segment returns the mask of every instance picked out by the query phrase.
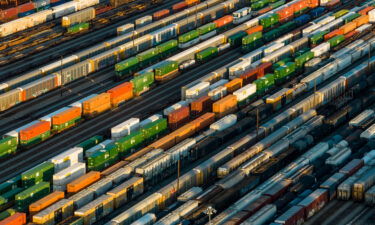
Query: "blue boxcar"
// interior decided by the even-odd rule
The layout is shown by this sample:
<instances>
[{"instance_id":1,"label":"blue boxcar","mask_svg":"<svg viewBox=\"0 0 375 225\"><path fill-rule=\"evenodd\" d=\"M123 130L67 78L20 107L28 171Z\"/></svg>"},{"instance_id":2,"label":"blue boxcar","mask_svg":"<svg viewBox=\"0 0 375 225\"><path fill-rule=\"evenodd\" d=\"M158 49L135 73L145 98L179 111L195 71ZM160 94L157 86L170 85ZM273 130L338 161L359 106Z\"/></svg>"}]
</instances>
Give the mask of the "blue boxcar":
<instances>
[{"instance_id":1,"label":"blue boxcar","mask_svg":"<svg viewBox=\"0 0 375 225\"><path fill-rule=\"evenodd\" d=\"M323 15L325 11L325 8L321 7L317 7L319 8L312 9L309 14L314 18L317 18Z\"/></svg>"},{"instance_id":2,"label":"blue boxcar","mask_svg":"<svg viewBox=\"0 0 375 225\"><path fill-rule=\"evenodd\" d=\"M294 19L294 22L299 26L301 26L307 23L312 19L310 15L308 14L304 14L306 15L302 15Z\"/></svg>"}]
</instances>

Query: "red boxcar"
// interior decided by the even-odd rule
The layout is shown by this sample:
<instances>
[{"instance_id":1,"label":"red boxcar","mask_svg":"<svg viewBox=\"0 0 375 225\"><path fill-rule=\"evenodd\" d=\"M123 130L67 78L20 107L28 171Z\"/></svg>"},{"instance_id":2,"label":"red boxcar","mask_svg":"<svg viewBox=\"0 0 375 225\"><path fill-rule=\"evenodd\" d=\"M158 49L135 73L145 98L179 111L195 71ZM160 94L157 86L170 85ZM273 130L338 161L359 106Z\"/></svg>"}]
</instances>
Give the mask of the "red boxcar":
<instances>
[{"instance_id":1,"label":"red boxcar","mask_svg":"<svg viewBox=\"0 0 375 225\"><path fill-rule=\"evenodd\" d=\"M190 115L190 113L189 106L185 106L172 112L168 115L168 121L169 127L171 130L175 130L176 129L185 123L189 121Z\"/></svg>"},{"instance_id":2,"label":"red boxcar","mask_svg":"<svg viewBox=\"0 0 375 225\"><path fill-rule=\"evenodd\" d=\"M169 9L165 9L154 13L153 15L153 19L156 20L162 19L163 18L169 15L170 14L170 10Z\"/></svg>"},{"instance_id":3,"label":"red boxcar","mask_svg":"<svg viewBox=\"0 0 375 225\"><path fill-rule=\"evenodd\" d=\"M207 112L212 111L212 105L213 103L210 97L208 96L204 96L196 100L191 103L191 111L192 117L196 117L201 115L202 114Z\"/></svg>"},{"instance_id":4,"label":"red boxcar","mask_svg":"<svg viewBox=\"0 0 375 225\"><path fill-rule=\"evenodd\" d=\"M188 6L189 5L185 2L179 2L181 3L177 3L172 6L172 10L175 12L178 12L182 10L187 8Z\"/></svg>"},{"instance_id":5,"label":"red boxcar","mask_svg":"<svg viewBox=\"0 0 375 225\"><path fill-rule=\"evenodd\" d=\"M35 7L33 3L32 2L28 2L30 3L23 4L17 7L18 9L18 13L21 13L29 11L35 9Z\"/></svg>"},{"instance_id":6,"label":"red boxcar","mask_svg":"<svg viewBox=\"0 0 375 225\"><path fill-rule=\"evenodd\" d=\"M323 208L328 201L328 190L324 189L317 189L308 196L298 204L299 206L304 207L304 212L306 220L307 219L311 217L319 211L319 210Z\"/></svg>"},{"instance_id":7,"label":"red boxcar","mask_svg":"<svg viewBox=\"0 0 375 225\"><path fill-rule=\"evenodd\" d=\"M228 15L226 16L225 16L221 18L214 21L213 21L219 29L220 26L221 27L222 27L229 24L233 22L233 16L229 15Z\"/></svg>"}]
</instances>

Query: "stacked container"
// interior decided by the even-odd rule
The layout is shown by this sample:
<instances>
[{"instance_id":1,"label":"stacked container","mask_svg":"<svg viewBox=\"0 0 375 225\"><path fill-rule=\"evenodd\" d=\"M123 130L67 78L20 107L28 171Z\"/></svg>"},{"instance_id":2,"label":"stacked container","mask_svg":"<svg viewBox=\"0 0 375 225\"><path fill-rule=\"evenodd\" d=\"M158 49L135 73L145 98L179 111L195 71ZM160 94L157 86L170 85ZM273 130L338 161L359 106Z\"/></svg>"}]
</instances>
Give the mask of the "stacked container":
<instances>
[{"instance_id":1,"label":"stacked container","mask_svg":"<svg viewBox=\"0 0 375 225\"><path fill-rule=\"evenodd\" d=\"M53 175L53 190L61 191L65 191L67 187L65 186L69 183L86 173L86 165L83 163L77 163L72 166L65 169Z\"/></svg>"}]
</instances>

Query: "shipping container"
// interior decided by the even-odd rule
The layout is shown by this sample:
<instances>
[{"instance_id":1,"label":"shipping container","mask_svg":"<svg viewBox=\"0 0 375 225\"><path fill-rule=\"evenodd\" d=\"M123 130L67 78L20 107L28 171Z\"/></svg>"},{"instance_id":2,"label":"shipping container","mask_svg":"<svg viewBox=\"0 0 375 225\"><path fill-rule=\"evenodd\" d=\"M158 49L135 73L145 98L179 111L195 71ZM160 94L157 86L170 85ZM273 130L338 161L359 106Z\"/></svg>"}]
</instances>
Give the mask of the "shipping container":
<instances>
[{"instance_id":1,"label":"shipping container","mask_svg":"<svg viewBox=\"0 0 375 225\"><path fill-rule=\"evenodd\" d=\"M33 215L43 210L51 205L64 198L65 195L64 192L59 191L55 191L50 194L29 205L29 211L31 215Z\"/></svg>"},{"instance_id":2,"label":"shipping container","mask_svg":"<svg viewBox=\"0 0 375 225\"><path fill-rule=\"evenodd\" d=\"M79 107L71 107L69 108L64 108L65 110L58 113L52 116L52 131L56 132L60 132L71 127L76 125L81 119L82 109Z\"/></svg>"},{"instance_id":3,"label":"shipping container","mask_svg":"<svg viewBox=\"0 0 375 225\"><path fill-rule=\"evenodd\" d=\"M77 216L82 217L84 221L84 224L92 224L98 221L104 217L109 214L114 210L114 206L113 197L109 195L105 194L98 198L74 212L74 215Z\"/></svg>"},{"instance_id":4,"label":"shipping container","mask_svg":"<svg viewBox=\"0 0 375 225\"><path fill-rule=\"evenodd\" d=\"M111 108L111 102L110 93L103 93L101 94L96 96L84 102L83 103L83 115L90 117L92 117L96 116L96 115L108 110Z\"/></svg>"},{"instance_id":5,"label":"shipping container","mask_svg":"<svg viewBox=\"0 0 375 225\"><path fill-rule=\"evenodd\" d=\"M54 173L54 164L50 162L43 162L37 166L21 174L22 184L23 187L30 187L40 182L44 181L48 182L52 180L52 177Z\"/></svg>"},{"instance_id":6,"label":"shipping container","mask_svg":"<svg viewBox=\"0 0 375 225\"><path fill-rule=\"evenodd\" d=\"M216 115L217 118L220 118L224 116L234 112L237 108L237 97L234 95L229 95L212 104L214 105L211 106L213 107L213 111Z\"/></svg>"},{"instance_id":7,"label":"shipping container","mask_svg":"<svg viewBox=\"0 0 375 225\"><path fill-rule=\"evenodd\" d=\"M69 217L73 216L73 201L66 199L62 199L54 204L33 216L32 222L37 224L50 225L58 224Z\"/></svg>"},{"instance_id":8,"label":"shipping container","mask_svg":"<svg viewBox=\"0 0 375 225\"><path fill-rule=\"evenodd\" d=\"M30 204L42 198L50 193L50 183L48 182L41 182L23 191L15 196L15 204L18 211L23 212L27 212Z\"/></svg>"},{"instance_id":9,"label":"shipping container","mask_svg":"<svg viewBox=\"0 0 375 225\"><path fill-rule=\"evenodd\" d=\"M74 193L78 192L87 187L93 183L99 180L101 176L100 172L95 171L91 171L86 174L78 178L67 184L67 192L70 193Z\"/></svg>"},{"instance_id":10,"label":"shipping container","mask_svg":"<svg viewBox=\"0 0 375 225\"><path fill-rule=\"evenodd\" d=\"M9 217L4 220L0 221L0 225L22 225L26 224L26 214L24 213L20 213L18 212Z\"/></svg>"}]
</instances>

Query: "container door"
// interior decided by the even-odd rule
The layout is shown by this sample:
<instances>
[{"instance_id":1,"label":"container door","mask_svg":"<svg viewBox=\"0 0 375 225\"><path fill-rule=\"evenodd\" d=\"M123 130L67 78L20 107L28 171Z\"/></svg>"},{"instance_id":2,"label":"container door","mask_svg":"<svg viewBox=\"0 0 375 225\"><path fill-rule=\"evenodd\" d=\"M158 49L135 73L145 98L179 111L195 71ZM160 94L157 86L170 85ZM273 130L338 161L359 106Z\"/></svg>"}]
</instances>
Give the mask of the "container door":
<instances>
[{"instance_id":1,"label":"container door","mask_svg":"<svg viewBox=\"0 0 375 225\"><path fill-rule=\"evenodd\" d=\"M100 204L100 205L96 207L95 214L96 220L100 219L101 217L102 219L103 213L103 204Z\"/></svg>"},{"instance_id":2,"label":"container door","mask_svg":"<svg viewBox=\"0 0 375 225\"><path fill-rule=\"evenodd\" d=\"M134 186L130 186L132 187L128 187L127 190L127 200L130 201L132 200L132 198L134 191Z\"/></svg>"},{"instance_id":3,"label":"container door","mask_svg":"<svg viewBox=\"0 0 375 225\"><path fill-rule=\"evenodd\" d=\"M63 217L62 208L59 208L61 209L56 210L54 214L55 224L56 224L60 223L63 219Z\"/></svg>"}]
</instances>

